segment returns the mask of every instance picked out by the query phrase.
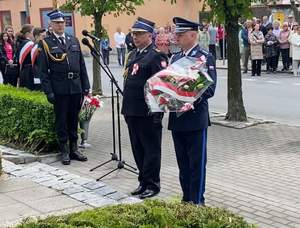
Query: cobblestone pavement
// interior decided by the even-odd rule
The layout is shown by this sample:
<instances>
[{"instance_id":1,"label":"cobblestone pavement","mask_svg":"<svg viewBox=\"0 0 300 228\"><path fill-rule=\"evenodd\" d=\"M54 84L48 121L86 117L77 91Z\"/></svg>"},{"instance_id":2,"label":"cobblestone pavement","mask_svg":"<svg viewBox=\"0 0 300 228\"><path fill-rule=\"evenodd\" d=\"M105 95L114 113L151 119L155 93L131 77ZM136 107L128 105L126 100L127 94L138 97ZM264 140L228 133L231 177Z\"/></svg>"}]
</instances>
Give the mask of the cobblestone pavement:
<instances>
[{"instance_id":1,"label":"cobblestone pavement","mask_svg":"<svg viewBox=\"0 0 300 228\"><path fill-rule=\"evenodd\" d=\"M224 207L245 217L249 222L253 222L262 227L295 227L300 227L300 180L299 176L300 170L300 128L277 124L265 124L240 130L218 126L209 127L207 178L206 201L208 205ZM92 172L88 171L93 167L109 159L112 151L111 109L109 99L105 99L105 108L96 112L91 123L89 141L93 146L85 151L90 161L83 163L75 162L62 168L85 177L97 178L116 167L116 163L112 162ZM178 170L173 147L173 143L169 132L165 127L163 131L163 148L161 176L161 192L158 197L165 199L179 198L181 192L178 180ZM104 178L103 182L127 194L138 185L137 176L123 169ZM130 164L134 164L126 126L122 118L121 122L123 158ZM56 167L62 167L61 163L58 162L51 164ZM164 125L166 125L167 118L164 118Z\"/></svg>"},{"instance_id":2,"label":"cobblestone pavement","mask_svg":"<svg viewBox=\"0 0 300 228\"><path fill-rule=\"evenodd\" d=\"M10 162L3 160L4 173L8 174L0 183L0 227L12 226L28 216L32 217L54 215L59 215L67 213L75 212L96 207L126 203L134 203L141 202L141 200L127 195L109 186L102 182L98 182L90 178L82 177L59 168L36 162L26 165L16 165Z\"/></svg>"}]
</instances>

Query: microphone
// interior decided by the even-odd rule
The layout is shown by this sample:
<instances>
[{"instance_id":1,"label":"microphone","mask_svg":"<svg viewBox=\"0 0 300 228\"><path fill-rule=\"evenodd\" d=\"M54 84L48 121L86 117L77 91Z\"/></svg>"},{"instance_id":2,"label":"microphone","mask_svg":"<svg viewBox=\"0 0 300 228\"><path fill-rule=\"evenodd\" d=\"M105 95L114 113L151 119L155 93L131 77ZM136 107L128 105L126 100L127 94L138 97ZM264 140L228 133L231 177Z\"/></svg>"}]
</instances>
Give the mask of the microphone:
<instances>
[{"instance_id":1,"label":"microphone","mask_svg":"<svg viewBox=\"0 0 300 228\"><path fill-rule=\"evenodd\" d=\"M87 36L94 40L97 40L95 41L99 42L102 40L97 37L93 35L86 30L83 30L82 33L83 36Z\"/></svg>"},{"instance_id":2,"label":"microphone","mask_svg":"<svg viewBox=\"0 0 300 228\"><path fill-rule=\"evenodd\" d=\"M92 46L87 38L83 38L82 41L83 44L87 46L88 46L91 51L99 56L100 56L100 53Z\"/></svg>"}]
</instances>

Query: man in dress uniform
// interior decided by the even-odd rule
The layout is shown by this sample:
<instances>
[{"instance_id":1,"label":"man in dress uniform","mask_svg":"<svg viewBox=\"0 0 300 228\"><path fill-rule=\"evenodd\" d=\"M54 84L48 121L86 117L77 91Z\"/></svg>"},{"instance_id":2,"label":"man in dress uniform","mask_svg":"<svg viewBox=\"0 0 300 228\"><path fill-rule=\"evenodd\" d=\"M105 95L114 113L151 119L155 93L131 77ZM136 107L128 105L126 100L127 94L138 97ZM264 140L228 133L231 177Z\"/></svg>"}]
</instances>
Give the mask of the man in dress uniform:
<instances>
[{"instance_id":1,"label":"man in dress uniform","mask_svg":"<svg viewBox=\"0 0 300 228\"><path fill-rule=\"evenodd\" d=\"M37 60L38 69L42 84L42 88L46 95L49 102L54 105L56 130L62 157L62 163L65 165L70 165L70 159L85 161L88 159L78 151L77 142L78 137L77 133L78 121L78 116L81 106L83 95L88 95L90 88L86 67L78 39L65 33L65 27L64 14L56 9L47 15L50 17L53 33L40 42L40 46L41 50Z\"/></svg>"},{"instance_id":2,"label":"man in dress uniform","mask_svg":"<svg viewBox=\"0 0 300 228\"><path fill-rule=\"evenodd\" d=\"M207 71L208 73L215 83L207 89L205 93L194 104L194 109L185 113L178 118L175 113L170 113L169 120L168 129L172 131L172 135L174 143L177 161L179 168L179 177L183 195L182 202L189 202L200 205L204 205L205 179L206 173L207 149L206 151L207 141L207 129L210 123L207 99L212 97L215 91L217 75L216 76L215 60L212 54L202 49L198 44L198 40L197 35L200 24L189 21L182 18L175 17L173 21L176 26L175 30L177 38L177 44L181 47L182 51L172 57L171 62L172 63L185 56L196 57L206 56Z\"/></svg>"},{"instance_id":3,"label":"man in dress uniform","mask_svg":"<svg viewBox=\"0 0 300 228\"><path fill-rule=\"evenodd\" d=\"M159 193L160 189L161 146L162 130L162 123L163 113L150 113L144 98L144 86L147 80L156 73L167 66L167 56L158 50L154 49L152 42L152 35L154 28L154 23L145 19L139 17L132 27L133 40L136 47L133 51L129 53L124 76L125 77L123 98L122 113L128 126L131 145L135 161L139 170L139 187L131 193L134 195L139 195L142 199L151 197Z\"/></svg>"}]
</instances>

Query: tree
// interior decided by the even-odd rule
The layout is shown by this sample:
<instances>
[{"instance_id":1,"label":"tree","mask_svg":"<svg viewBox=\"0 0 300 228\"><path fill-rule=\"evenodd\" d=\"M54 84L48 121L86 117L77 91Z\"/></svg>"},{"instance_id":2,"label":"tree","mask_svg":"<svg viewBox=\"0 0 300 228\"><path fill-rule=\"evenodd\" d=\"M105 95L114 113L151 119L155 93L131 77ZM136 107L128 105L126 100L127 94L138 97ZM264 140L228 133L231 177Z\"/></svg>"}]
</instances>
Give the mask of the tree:
<instances>
[{"instance_id":1,"label":"tree","mask_svg":"<svg viewBox=\"0 0 300 228\"><path fill-rule=\"evenodd\" d=\"M297 22L300 21L300 13L298 8L295 2L295 0L291 0L290 3L291 1L291 7L293 11L295 18L295 19Z\"/></svg>"},{"instance_id":2,"label":"tree","mask_svg":"<svg viewBox=\"0 0 300 228\"><path fill-rule=\"evenodd\" d=\"M215 10L211 10L211 15L216 21L225 25L226 35L227 33L228 73L227 89L228 107L226 117L227 120L236 121L247 121L247 117L243 101L242 90L241 70L240 59L239 40L238 36L239 30L239 18L248 18L251 14L250 6L252 2L255 2L255 0L203 0L203 5ZM176 2L176 0L171 0L172 4ZM206 7L202 8L205 9Z\"/></svg>"},{"instance_id":3,"label":"tree","mask_svg":"<svg viewBox=\"0 0 300 228\"><path fill-rule=\"evenodd\" d=\"M77 10L84 16L92 16L93 18L95 29L95 35L101 38L105 30L102 25L102 20L104 15L109 14L114 14L114 16L118 16L122 13L130 14L134 14L136 8L135 7L144 3L144 0L66 0L66 3L60 7L62 10L66 10L71 11ZM100 68L97 64L95 60L93 60L93 93L102 95L102 92ZM96 48L99 50L99 43L95 43Z\"/></svg>"},{"instance_id":4,"label":"tree","mask_svg":"<svg viewBox=\"0 0 300 228\"><path fill-rule=\"evenodd\" d=\"M251 14L250 8L251 4L251 0L206 0L206 2L211 9L214 9L213 13L215 17L218 22L224 23L227 36L228 70L227 93L228 103L228 107L226 117L227 120L236 121L246 121L247 117L243 101L242 90L241 70L240 59L239 40L238 36L239 30L239 20L241 17L248 18Z\"/></svg>"}]
</instances>

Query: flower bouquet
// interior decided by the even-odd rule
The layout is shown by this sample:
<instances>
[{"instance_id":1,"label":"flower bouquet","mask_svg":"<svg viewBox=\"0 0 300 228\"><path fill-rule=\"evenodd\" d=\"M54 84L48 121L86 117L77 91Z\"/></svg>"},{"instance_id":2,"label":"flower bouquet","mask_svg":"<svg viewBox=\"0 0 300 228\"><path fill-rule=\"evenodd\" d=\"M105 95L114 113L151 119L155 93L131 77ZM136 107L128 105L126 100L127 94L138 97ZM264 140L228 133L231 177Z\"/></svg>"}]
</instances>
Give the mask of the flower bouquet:
<instances>
[{"instance_id":1,"label":"flower bouquet","mask_svg":"<svg viewBox=\"0 0 300 228\"><path fill-rule=\"evenodd\" d=\"M82 106L79 115L79 120L82 121L89 121L94 113L97 109L103 106L103 102L100 100L100 96L96 95L98 96L84 96Z\"/></svg>"},{"instance_id":2,"label":"flower bouquet","mask_svg":"<svg viewBox=\"0 0 300 228\"><path fill-rule=\"evenodd\" d=\"M145 100L151 112L176 112L178 116L185 112L194 108L193 103L205 92L208 87L214 83L209 74L208 76L205 56L201 56L200 58L186 57L180 59L169 66L165 69L157 73L148 80L145 86Z\"/></svg>"}]
</instances>

